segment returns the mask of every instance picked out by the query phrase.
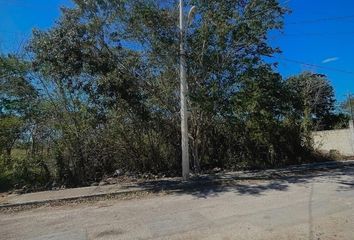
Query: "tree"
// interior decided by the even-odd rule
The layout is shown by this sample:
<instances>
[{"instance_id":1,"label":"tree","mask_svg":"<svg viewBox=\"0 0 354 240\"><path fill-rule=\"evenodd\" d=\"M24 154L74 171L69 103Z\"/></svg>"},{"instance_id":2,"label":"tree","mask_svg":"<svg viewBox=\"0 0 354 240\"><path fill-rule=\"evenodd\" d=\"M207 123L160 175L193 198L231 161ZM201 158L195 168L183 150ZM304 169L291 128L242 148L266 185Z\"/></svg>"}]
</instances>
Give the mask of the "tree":
<instances>
[{"instance_id":1,"label":"tree","mask_svg":"<svg viewBox=\"0 0 354 240\"><path fill-rule=\"evenodd\" d=\"M77 0L75 8L63 10L63 14L58 24L47 32L36 31L30 47L34 57L32 65L48 90L48 95L57 112L52 118L59 123L56 128L60 137L57 142L57 165L64 169L80 183L113 169L114 165L119 165L131 170L159 172L168 169L180 169L179 115L178 84L177 78L179 34L176 24L178 12L174 1L135 0L131 1L85 1ZM233 107L243 88L253 85L252 75L267 68L269 73L272 69L261 58L265 55L271 55L279 50L268 46L267 35L271 29L280 29L282 25L282 17L286 10L281 7L277 1L248 0L235 2L225 1L212 2L190 1L189 4L197 6L198 14L187 35L190 96L192 153L195 171L204 165L222 165L239 158L230 155L236 152L227 143L231 143L239 136L247 136L240 126L241 133L230 135L227 131L234 122L240 121L243 109ZM267 81L274 87L279 87L279 77L270 73ZM256 98L260 105L267 103ZM257 81L262 82L259 74Z\"/></svg>"},{"instance_id":2,"label":"tree","mask_svg":"<svg viewBox=\"0 0 354 240\"><path fill-rule=\"evenodd\" d=\"M36 91L29 81L27 74L29 70L29 65L28 63L13 55L7 56L0 56L0 101L1 105L0 110L0 115L23 115L29 113L30 105L36 97Z\"/></svg>"},{"instance_id":3,"label":"tree","mask_svg":"<svg viewBox=\"0 0 354 240\"><path fill-rule=\"evenodd\" d=\"M39 94L30 75L31 70L29 62L22 59L21 57L13 55L0 55L0 169L0 187L5 188L17 184L32 184L47 181L50 177L49 170L45 162L46 159L39 155L36 151L40 146L35 140L39 138L38 131L34 130L38 128L38 119L41 114L39 108Z\"/></svg>"},{"instance_id":4,"label":"tree","mask_svg":"<svg viewBox=\"0 0 354 240\"><path fill-rule=\"evenodd\" d=\"M2 95L8 104L1 111L10 115L13 123L18 119L25 125L19 144L26 149L28 162L38 166L59 182L70 186L85 185L98 180L117 169L140 173L145 172L179 175L181 168L178 67L179 63L179 30L177 26L178 12L176 1L145 0L117 1L76 0L74 8L64 8L61 17L53 27L46 31L35 30L28 49L30 58L20 62L24 64L26 70L20 75L12 74L22 81L27 90L27 94L7 93ZM196 6L198 10L195 20L191 22L186 34L188 67L190 125L191 163L195 172L208 168L243 168L277 166L298 162L308 150L303 144L303 136L314 126L329 122L327 117L331 110L333 91L324 76L305 73L285 81L275 70L276 65L265 62L263 56L271 56L280 51L269 44L267 37L270 31L282 28L284 15L287 11L275 0L200 1L190 0L187 4ZM15 102L25 104L13 108ZM10 131L9 123L5 128ZM13 124L14 133L18 132Z\"/></svg>"},{"instance_id":5,"label":"tree","mask_svg":"<svg viewBox=\"0 0 354 240\"><path fill-rule=\"evenodd\" d=\"M323 119L321 128L318 130L327 130L340 129L349 128L350 115L340 112L334 112L324 117Z\"/></svg>"},{"instance_id":6,"label":"tree","mask_svg":"<svg viewBox=\"0 0 354 240\"><path fill-rule=\"evenodd\" d=\"M347 98L342 102L340 107L341 109L344 113L345 114L349 115L350 118L353 119L354 113L354 100L351 94L349 94Z\"/></svg>"},{"instance_id":7,"label":"tree","mask_svg":"<svg viewBox=\"0 0 354 240\"><path fill-rule=\"evenodd\" d=\"M287 81L288 86L292 93L294 106L293 107L294 112L301 121L301 124L305 139L306 144L310 145L311 141L310 132L321 128L326 118L331 115L334 109L334 90L326 76L322 74L316 74L309 72L304 72L297 76L290 77Z\"/></svg>"},{"instance_id":8,"label":"tree","mask_svg":"<svg viewBox=\"0 0 354 240\"><path fill-rule=\"evenodd\" d=\"M29 68L28 63L13 55L7 56L0 56L0 123L1 127L0 134L0 146L1 154L5 149L8 157L11 155L11 150L15 143L15 141L19 139L26 127L26 119L30 118L32 107L35 102L37 95L36 91L29 81L27 75Z\"/></svg>"},{"instance_id":9,"label":"tree","mask_svg":"<svg viewBox=\"0 0 354 240\"><path fill-rule=\"evenodd\" d=\"M0 153L6 155L6 157L11 157L11 152L15 143L20 137L23 131L24 125L23 121L19 117L13 116L1 116L0 119Z\"/></svg>"}]
</instances>

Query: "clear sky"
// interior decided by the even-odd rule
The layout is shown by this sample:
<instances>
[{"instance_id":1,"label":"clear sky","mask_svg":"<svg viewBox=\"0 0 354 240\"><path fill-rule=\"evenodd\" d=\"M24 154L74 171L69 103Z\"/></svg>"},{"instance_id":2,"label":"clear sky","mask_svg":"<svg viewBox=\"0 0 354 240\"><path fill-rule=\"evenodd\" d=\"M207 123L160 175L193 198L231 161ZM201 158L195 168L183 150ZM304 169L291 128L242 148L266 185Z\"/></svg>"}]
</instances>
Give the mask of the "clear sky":
<instances>
[{"instance_id":1,"label":"clear sky","mask_svg":"<svg viewBox=\"0 0 354 240\"><path fill-rule=\"evenodd\" d=\"M283 52L275 61L279 61L279 71L285 76L296 74L304 70L311 70L326 74L332 82L335 89L337 99L341 101L348 92L354 92L354 0L280 0L283 4L291 9L292 13L286 16L284 34L272 34L270 39L273 46L279 46ZM6 52L19 50L19 45L23 44L30 35L32 28L46 29L50 27L60 15L60 6L72 6L71 0L0 0L0 49ZM316 65L310 66L299 62ZM318 65L325 68L315 67ZM337 71L329 69L337 69Z\"/></svg>"},{"instance_id":2,"label":"clear sky","mask_svg":"<svg viewBox=\"0 0 354 240\"><path fill-rule=\"evenodd\" d=\"M293 11L285 18L285 25L284 34L277 34L272 43L279 46L283 52L280 56L287 59L332 68L348 71L354 73L354 0L291 0L286 5ZM348 92L354 92L354 74L350 74L318 68L279 59L280 64L279 69L284 76L295 74L303 70L311 70L326 74L332 82L335 89L337 100L343 100Z\"/></svg>"}]
</instances>

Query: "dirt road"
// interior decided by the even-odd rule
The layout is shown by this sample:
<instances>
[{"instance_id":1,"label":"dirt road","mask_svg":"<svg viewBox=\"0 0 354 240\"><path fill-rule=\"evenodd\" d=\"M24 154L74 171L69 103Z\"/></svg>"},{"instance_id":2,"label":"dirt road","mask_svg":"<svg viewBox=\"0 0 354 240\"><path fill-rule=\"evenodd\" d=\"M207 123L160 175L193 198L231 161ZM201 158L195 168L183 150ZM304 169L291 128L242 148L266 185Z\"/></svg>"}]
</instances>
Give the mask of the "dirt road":
<instances>
[{"instance_id":1,"label":"dirt road","mask_svg":"<svg viewBox=\"0 0 354 240\"><path fill-rule=\"evenodd\" d=\"M354 240L354 165L344 165L328 171L321 171L304 174L297 174L285 179L262 181L241 181L225 186L209 186L178 193L165 195L161 194L151 195L140 199L124 200L109 200L91 203L56 207L45 207L19 212L0 213L0 238L5 240L20 239L42 240L47 239L55 240L68 239L78 240L91 239L239 239L266 239L347 240Z\"/></svg>"}]
</instances>

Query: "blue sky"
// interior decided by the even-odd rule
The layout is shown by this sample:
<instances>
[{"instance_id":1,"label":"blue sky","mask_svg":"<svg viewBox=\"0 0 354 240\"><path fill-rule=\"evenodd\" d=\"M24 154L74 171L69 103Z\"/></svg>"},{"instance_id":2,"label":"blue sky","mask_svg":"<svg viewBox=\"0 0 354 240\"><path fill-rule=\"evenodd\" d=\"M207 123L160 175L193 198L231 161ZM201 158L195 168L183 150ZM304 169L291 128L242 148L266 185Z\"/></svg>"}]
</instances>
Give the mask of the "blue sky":
<instances>
[{"instance_id":1,"label":"blue sky","mask_svg":"<svg viewBox=\"0 0 354 240\"><path fill-rule=\"evenodd\" d=\"M32 28L36 28L45 29L50 27L60 15L60 6L68 6L72 5L70 0L0 0L0 49L3 51L18 51L18 44L21 43L31 35Z\"/></svg>"},{"instance_id":2,"label":"blue sky","mask_svg":"<svg viewBox=\"0 0 354 240\"><path fill-rule=\"evenodd\" d=\"M354 0L291 0L286 5L293 11L285 18L285 24L284 35L277 33L275 39L272 39L273 44L279 46L283 52L281 56L287 59L323 66L327 68L334 68L354 72ZM284 76L288 76L304 70L311 70L326 74L332 82L335 89L337 100L343 100L348 92L354 92L354 74L349 74L312 67L290 62L280 60L279 70ZM349 18L338 19L334 21L316 21L311 22L306 20L312 20L347 16L353 16Z\"/></svg>"},{"instance_id":3,"label":"blue sky","mask_svg":"<svg viewBox=\"0 0 354 240\"><path fill-rule=\"evenodd\" d=\"M338 71L333 71L326 69L319 68L289 61L290 60L312 64L345 71L354 72L354 0L279 0L292 10L292 13L286 16L284 34L272 34L270 40L273 46L279 46L283 52L276 61L279 61L279 70L284 76L288 76L296 74L304 70L311 70L326 74L332 82L336 92L336 96L339 101L343 100L348 92L354 92L354 74L349 74ZM30 35L32 28L46 29L50 27L60 15L59 6L72 6L71 0L0 0L0 49L6 52L19 50L19 45L23 44ZM351 16L353 17L338 19L334 21L327 20L327 21L320 19ZM309 20L317 20L321 20L312 22Z\"/></svg>"}]
</instances>

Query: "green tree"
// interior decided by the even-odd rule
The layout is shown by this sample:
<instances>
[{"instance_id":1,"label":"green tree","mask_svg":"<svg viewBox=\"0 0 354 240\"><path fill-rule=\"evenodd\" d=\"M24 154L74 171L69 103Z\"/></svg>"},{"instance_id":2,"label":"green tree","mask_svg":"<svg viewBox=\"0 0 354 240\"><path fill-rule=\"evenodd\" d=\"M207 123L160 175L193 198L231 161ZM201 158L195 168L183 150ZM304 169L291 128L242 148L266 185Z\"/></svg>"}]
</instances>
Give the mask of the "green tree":
<instances>
[{"instance_id":1,"label":"green tree","mask_svg":"<svg viewBox=\"0 0 354 240\"><path fill-rule=\"evenodd\" d=\"M61 19L55 27L45 32L35 31L30 49L34 56L33 67L47 90L48 100L53 106L52 118L54 122L56 149L55 153L60 177L68 176L79 184L110 171L117 166L136 171L178 170L180 166L178 75L179 30L176 25L178 14L175 1L134 0L130 1L86 1L76 0L74 9L64 9ZM196 5L198 12L186 35L190 92L190 124L191 152L194 169L198 170L204 166L232 166L256 157L261 162L263 157L254 150L264 146L269 164L276 161L273 155L281 156L279 149L275 149L277 135L273 132L281 123L287 103L281 94L285 87L279 75L272 73L272 67L263 61L263 56L269 56L280 51L267 43L268 31L280 29L286 11L277 1L247 0L243 1L189 1L188 5Z\"/></svg>"},{"instance_id":2,"label":"green tree","mask_svg":"<svg viewBox=\"0 0 354 240\"><path fill-rule=\"evenodd\" d=\"M13 55L7 56L0 56L0 123L1 127L0 134L0 146L1 152L5 151L9 157L16 140L18 140L26 128L26 120L30 117L31 113L32 107L35 102L37 95L36 91L31 84L27 76L29 69L28 63Z\"/></svg>"},{"instance_id":3,"label":"green tree","mask_svg":"<svg viewBox=\"0 0 354 240\"><path fill-rule=\"evenodd\" d=\"M293 114L297 115L296 118L300 120L306 143L310 146L311 142L310 132L321 128L326 118L333 113L335 100L334 95L334 90L326 76L322 74L316 74L309 72L304 72L297 76L290 77L287 81L288 86L292 93L293 99L292 101L294 105Z\"/></svg>"},{"instance_id":4,"label":"green tree","mask_svg":"<svg viewBox=\"0 0 354 240\"><path fill-rule=\"evenodd\" d=\"M20 137L23 132L24 125L23 120L22 121L19 117L13 116L1 116L0 119L0 153L6 155L6 157L11 157L11 152L15 143Z\"/></svg>"},{"instance_id":5,"label":"green tree","mask_svg":"<svg viewBox=\"0 0 354 240\"><path fill-rule=\"evenodd\" d=\"M37 155L36 149L40 148L36 140L40 136L35 133L38 128L38 118L41 114L38 107L39 99L39 94L30 75L31 70L30 63L17 56L11 55L6 56L0 55L0 170L0 188L5 188L15 184L32 184L49 179L49 171L43 159ZM45 174L46 178L42 178Z\"/></svg>"},{"instance_id":6,"label":"green tree","mask_svg":"<svg viewBox=\"0 0 354 240\"><path fill-rule=\"evenodd\" d=\"M347 98L341 103L340 107L343 112L348 115L349 115L350 118L353 119L354 113L354 99L350 93Z\"/></svg>"},{"instance_id":7,"label":"green tree","mask_svg":"<svg viewBox=\"0 0 354 240\"><path fill-rule=\"evenodd\" d=\"M25 61L7 58L7 72L1 70L2 79L1 112L3 116L4 136L11 136L5 131L16 133L21 131L21 141L17 142L26 149L29 168L53 176L63 184L72 185L83 185L97 180L119 168L129 171L178 174L180 170L179 81L179 38L177 1L147 0L118 1L74 0L74 8L65 8L55 26L46 31L35 30L28 49L32 58ZM287 11L275 0L200 1L191 0L186 3L197 7L197 13L186 33L188 68L191 158L194 171L213 167L240 168L276 166L297 162L308 149L303 144L303 139L312 128L330 123L329 115L332 111L333 90L324 76L305 73L284 81L275 70L276 66L265 61L263 56L270 56L281 51L268 43L268 33L282 28L284 15ZM19 168L26 176L28 168ZM27 179L42 179L35 176Z\"/></svg>"}]
</instances>

